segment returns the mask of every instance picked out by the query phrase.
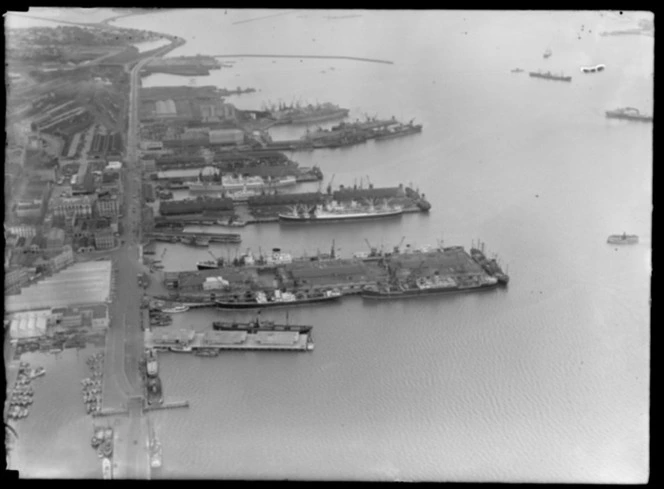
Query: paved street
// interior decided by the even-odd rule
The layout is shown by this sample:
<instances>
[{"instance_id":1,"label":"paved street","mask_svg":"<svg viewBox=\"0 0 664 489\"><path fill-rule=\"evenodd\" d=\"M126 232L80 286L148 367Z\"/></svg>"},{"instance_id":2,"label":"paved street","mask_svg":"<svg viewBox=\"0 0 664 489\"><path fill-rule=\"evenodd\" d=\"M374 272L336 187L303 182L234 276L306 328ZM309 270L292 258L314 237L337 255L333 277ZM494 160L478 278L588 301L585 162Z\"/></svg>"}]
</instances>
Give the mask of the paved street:
<instances>
[{"instance_id":1,"label":"paved street","mask_svg":"<svg viewBox=\"0 0 664 489\"><path fill-rule=\"evenodd\" d=\"M137 275L144 271L139 258L139 245L141 238L141 173L137 156L138 114L138 73L149 58L140 62L131 70L130 107L128 122L128 133L126 143L123 232L124 245L111 254L117 271L115 278L115 299L110 306L110 313L113 319L107 340L104 382L104 408L125 407L129 410L129 418L119 418L116 422L116 438L114 458L114 477L122 479L150 479L149 456L146 443L147 433L142 411L142 385L139 368L139 361L144 347L140 307L143 291L138 284ZM132 208L138 209L132 213Z\"/></svg>"}]
</instances>

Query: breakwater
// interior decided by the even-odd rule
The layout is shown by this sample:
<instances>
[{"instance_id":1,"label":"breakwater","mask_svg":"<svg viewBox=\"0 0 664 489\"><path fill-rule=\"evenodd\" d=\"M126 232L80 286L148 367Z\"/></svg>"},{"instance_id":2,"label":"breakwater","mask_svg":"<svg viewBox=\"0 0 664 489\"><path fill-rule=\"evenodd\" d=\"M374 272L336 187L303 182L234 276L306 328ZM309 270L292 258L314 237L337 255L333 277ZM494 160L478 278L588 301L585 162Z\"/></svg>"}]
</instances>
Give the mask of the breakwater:
<instances>
[{"instance_id":1,"label":"breakwater","mask_svg":"<svg viewBox=\"0 0 664 489\"><path fill-rule=\"evenodd\" d=\"M245 57L264 58L281 58L312 59L334 59L358 61L367 62L389 64L394 64L393 61L368 58L347 56L313 55L287 55L265 54L225 54L223 55L212 55L216 58L241 58Z\"/></svg>"}]
</instances>

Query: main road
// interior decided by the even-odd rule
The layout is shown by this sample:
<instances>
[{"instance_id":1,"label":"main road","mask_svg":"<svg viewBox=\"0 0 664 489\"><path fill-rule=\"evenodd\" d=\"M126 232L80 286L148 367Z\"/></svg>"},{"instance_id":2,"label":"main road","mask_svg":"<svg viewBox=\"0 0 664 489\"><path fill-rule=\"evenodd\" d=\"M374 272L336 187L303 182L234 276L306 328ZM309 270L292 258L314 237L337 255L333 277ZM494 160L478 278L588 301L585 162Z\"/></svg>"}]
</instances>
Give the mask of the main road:
<instances>
[{"instance_id":1,"label":"main road","mask_svg":"<svg viewBox=\"0 0 664 489\"><path fill-rule=\"evenodd\" d=\"M181 40L175 40L172 44L137 62L131 69L125 67L130 77L129 108L128 114L124 179L124 199L122 224L123 232L123 242L121 247L112 254L116 271L116 297L110 307L110 312L113 319L107 340L104 387L104 408L123 407L129 411L129 420L117 419L114 455L114 478L129 479L150 479L149 455L146 447L147 429L142 417L143 388L139 368L139 362L144 347L140 308L143 292L138 285L137 274L144 270L140 262L140 245L142 237L141 221L142 205L142 183L140 163L138 156L138 133L139 73L143 66L153 58L164 54L181 44Z\"/></svg>"}]
</instances>

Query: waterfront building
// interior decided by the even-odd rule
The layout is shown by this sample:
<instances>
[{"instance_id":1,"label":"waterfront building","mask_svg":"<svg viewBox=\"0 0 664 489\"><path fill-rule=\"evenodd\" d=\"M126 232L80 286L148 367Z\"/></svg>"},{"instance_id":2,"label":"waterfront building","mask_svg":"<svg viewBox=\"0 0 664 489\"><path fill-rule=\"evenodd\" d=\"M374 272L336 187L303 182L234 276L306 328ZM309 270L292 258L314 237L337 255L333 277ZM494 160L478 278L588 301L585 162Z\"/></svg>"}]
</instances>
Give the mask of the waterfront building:
<instances>
[{"instance_id":1,"label":"waterfront building","mask_svg":"<svg viewBox=\"0 0 664 489\"><path fill-rule=\"evenodd\" d=\"M108 311L108 306L105 304L93 304L95 305L77 306L53 308L50 312L49 318L52 325L67 329L86 326L98 329L108 328L110 321Z\"/></svg>"},{"instance_id":2,"label":"waterfront building","mask_svg":"<svg viewBox=\"0 0 664 489\"><path fill-rule=\"evenodd\" d=\"M9 318L10 324L9 330L11 339L34 338L44 336L46 333L51 320L51 311L48 309L41 309L39 310L21 312L14 314Z\"/></svg>"}]
</instances>

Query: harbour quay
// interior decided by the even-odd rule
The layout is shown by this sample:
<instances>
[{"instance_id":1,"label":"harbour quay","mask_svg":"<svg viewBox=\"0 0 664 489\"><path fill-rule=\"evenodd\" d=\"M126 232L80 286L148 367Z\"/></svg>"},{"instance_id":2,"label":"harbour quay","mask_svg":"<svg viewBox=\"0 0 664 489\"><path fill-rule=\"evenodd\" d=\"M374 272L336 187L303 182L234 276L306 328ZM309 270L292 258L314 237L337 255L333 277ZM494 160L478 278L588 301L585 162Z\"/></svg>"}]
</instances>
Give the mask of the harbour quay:
<instances>
[{"instance_id":1,"label":"harbour quay","mask_svg":"<svg viewBox=\"0 0 664 489\"><path fill-rule=\"evenodd\" d=\"M353 258L338 258L329 254L295 258L285 253L272 253L279 256L279 261L261 256L250 265L221 265L217 268L180 272L168 272L163 275L164 285L170 292L170 297L160 297L168 301L177 301L202 307L206 304L226 308L239 308L249 295L255 295L260 292L275 298L265 303L255 303L252 308L302 306L313 301L297 300L291 302L278 300L276 291L304 294L308 296L335 290L342 296L363 294L368 288L421 279L437 279L459 283L460 287L447 289L446 293L486 290L491 287L478 287L482 284L507 285L509 278L499 265L496 258L488 259L484 253L482 244L481 249L471 248L470 253L460 246L412 249L407 247L403 251L397 247L389 252L356 253ZM214 287L210 286L210 279L224 278L215 282Z\"/></svg>"},{"instance_id":2,"label":"harbour quay","mask_svg":"<svg viewBox=\"0 0 664 489\"><path fill-rule=\"evenodd\" d=\"M311 326L290 326L225 323L214 323L215 329L202 332L197 332L193 330L181 330L177 332L145 331L145 346L159 351L163 351L192 353L204 356L211 356L222 351L310 351L314 348Z\"/></svg>"}]
</instances>

